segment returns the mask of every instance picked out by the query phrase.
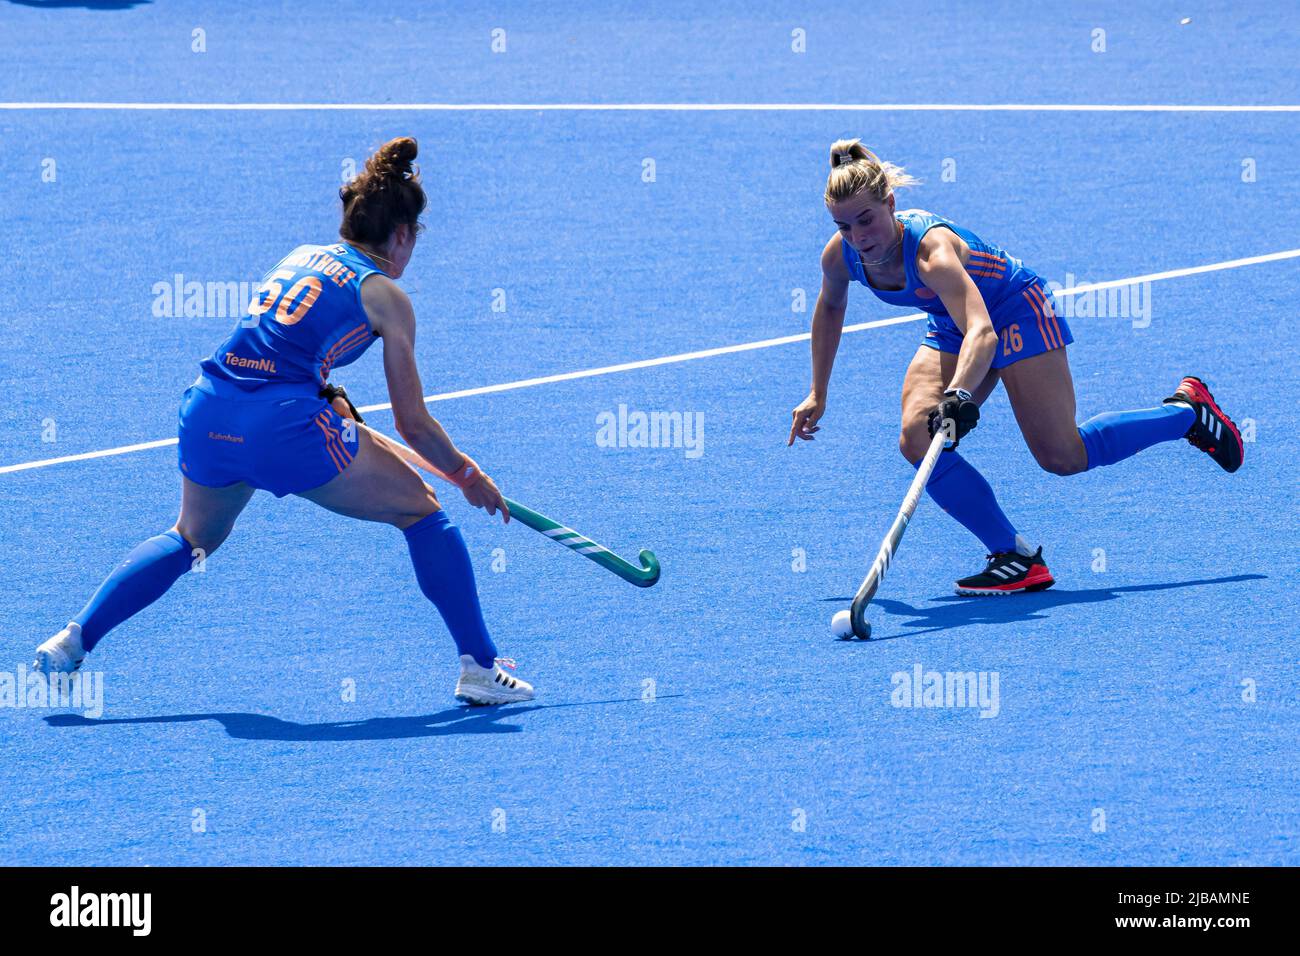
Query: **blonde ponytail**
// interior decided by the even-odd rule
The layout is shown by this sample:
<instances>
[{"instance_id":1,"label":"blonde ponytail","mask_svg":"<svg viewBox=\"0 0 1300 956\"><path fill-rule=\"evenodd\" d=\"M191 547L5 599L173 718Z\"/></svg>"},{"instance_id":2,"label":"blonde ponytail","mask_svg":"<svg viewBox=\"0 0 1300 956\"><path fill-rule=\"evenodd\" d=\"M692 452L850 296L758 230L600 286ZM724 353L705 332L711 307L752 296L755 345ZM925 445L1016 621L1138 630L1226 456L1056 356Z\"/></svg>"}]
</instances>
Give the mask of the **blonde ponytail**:
<instances>
[{"instance_id":1,"label":"blonde ponytail","mask_svg":"<svg viewBox=\"0 0 1300 956\"><path fill-rule=\"evenodd\" d=\"M856 138L839 140L832 144L830 152L831 169L824 197L827 203L844 201L865 190L878 202L884 202L894 189L919 184L919 180L904 171L903 167L882 161Z\"/></svg>"}]
</instances>

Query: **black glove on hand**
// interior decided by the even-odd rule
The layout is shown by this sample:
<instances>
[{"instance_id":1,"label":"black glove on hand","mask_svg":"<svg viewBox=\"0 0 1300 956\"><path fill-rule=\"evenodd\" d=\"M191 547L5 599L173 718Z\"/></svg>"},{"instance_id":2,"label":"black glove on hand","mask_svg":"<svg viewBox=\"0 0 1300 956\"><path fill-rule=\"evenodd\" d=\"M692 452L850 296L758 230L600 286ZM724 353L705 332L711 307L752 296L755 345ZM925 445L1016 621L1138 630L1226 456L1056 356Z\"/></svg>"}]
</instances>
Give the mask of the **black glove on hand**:
<instances>
[{"instance_id":1,"label":"black glove on hand","mask_svg":"<svg viewBox=\"0 0 1300 956\"><path fill-rule=\"evenodd\" d=\"M318 393L320 397L331 403L337 398L342 398L347 405L353 417L357 422L364 423L364 420L352 402L343 386L326 383Z\"/></svg>"},{"instance_id":2,"label":"black glove on hand","mask_svg":"<svg viewBox=\"0 0 1300 956\"><path fill-rule=\"evenodd\" d=\"M972 399L971 395L963 389L951 389L944 392L943 399L937 407L929 414L927 424L931 438L939 431L945 431L953 443L944 450L954 450L962 437L969 433L977 425L980 415L978 406ZM947 421L953 423L945 428Z\"/></svg>"}]
</instances>

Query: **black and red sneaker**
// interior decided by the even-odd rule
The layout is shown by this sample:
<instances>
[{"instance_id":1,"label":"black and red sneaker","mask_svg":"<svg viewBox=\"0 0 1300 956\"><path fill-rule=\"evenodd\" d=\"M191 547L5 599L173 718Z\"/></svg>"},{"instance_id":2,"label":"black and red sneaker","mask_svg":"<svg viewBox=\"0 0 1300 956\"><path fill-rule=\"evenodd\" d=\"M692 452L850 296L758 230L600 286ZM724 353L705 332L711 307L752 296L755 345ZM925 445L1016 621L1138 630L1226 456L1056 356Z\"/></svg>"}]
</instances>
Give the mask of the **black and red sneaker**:
<instances>
[{"instance_id":1,"label":"black and red sneaker","mask_svg":"<svg viewBox=\"0 0 1300 956\"><path fill-rule=\"evenodd\" d=\"M955 585L956 593L965 596L993 596L1044 590L1052 586L1055 582L1042 557L1042 547L1030 556L1016 550L988 555L986 568L978 574L958 580Z\"/></svg>"},{"instance_id":2,"label":"black and red sneaker","mask_svg":"<svg viewBox=\"0 0 1300 956\"><path fill-rule=\"evenodd\" d=\"M1190 406L1196 416L1195 421L1185 436L1189 443L1208 454L1227 472L1234 472L1240 468L1244 457L1244 446L1237 426L1219 407L1205 384L1198 377L1188 376L1183 378L1173 396L1164 400L1164 404L1179 403Z\"/></svg>"}]
</instances>

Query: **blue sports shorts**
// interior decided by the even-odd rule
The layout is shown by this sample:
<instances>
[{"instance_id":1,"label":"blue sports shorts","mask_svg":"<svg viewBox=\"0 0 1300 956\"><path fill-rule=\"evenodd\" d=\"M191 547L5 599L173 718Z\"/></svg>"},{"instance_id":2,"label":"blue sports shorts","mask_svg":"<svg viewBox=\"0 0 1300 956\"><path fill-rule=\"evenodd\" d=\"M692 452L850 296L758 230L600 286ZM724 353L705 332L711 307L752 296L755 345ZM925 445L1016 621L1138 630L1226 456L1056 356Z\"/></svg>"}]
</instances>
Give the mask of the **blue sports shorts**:
<instances>
[{"instance_id":1,"label":"blue sports shorts","mask_svg":"<svg viewBox=\"0 0 1300 956\"><path fill-rule=\"evenodd\" d=\"M315 383L288 383L268 385L248 392L203 376L184 392L179 412L178 467L182 474L196 483L212 487L225 487L242 481L280 497L322 486L345 469L356 454L358 441L356 425L342 418L318 393Z\"/></svg>"},{"instance_id":2,"label":"blue sports shorts","mask_svg":"<svg viewBox=\"0 0 1300 956\"><path fill-rule=\"evenodd\" d=\"M998 342L991 368L998 369L1030 357L1068 345L1074 341L1067 323L1053 311L1050 294L1039 280L1017 293L1012 293L989 314L998 337ZM949 316L930 314L922 344L942 352L958 354L964 335Z\"/></svg>"}]
</instances>

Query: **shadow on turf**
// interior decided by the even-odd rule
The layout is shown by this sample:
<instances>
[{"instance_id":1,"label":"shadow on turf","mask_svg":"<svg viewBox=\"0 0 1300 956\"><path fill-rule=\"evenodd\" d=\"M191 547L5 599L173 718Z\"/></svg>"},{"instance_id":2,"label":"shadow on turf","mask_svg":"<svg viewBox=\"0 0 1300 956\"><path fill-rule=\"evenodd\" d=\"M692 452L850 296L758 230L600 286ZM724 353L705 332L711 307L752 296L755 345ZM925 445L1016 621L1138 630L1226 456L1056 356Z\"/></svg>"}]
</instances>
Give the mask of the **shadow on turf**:
<instances>
[{"instance_id":1,"label":"shadow on turf","mask_svg":"<svg viewBox=\"0 0 1300 956\"><path fill-rule=\"evenodd\" d=\"M8 0L12 4L43 9L53 9L76 8L95 10L125 10L150 3L152 0Z\"/></svg>"},{"instance_id":2,"label":"shadow on turf","mask_svg":"<svg viewBox=\"0 0 1300 956\"><path fill-rule=\"evenodd\" d=\"M293 741L344 741L401 739L459 734L493 734L522 732L522 726L500 722L532 711L622 703L642 703L640 698L564 704L494 707L458 707L423 716L370 718L366 720L301 724L265 715L245 713L213 713L124 718L89 719L77 714L59 714L45 717L47 724L56 727L98 727L112 725L194 723L210 720L220 722L231 738L246 740ZM685 695L658 695L658 699Z\"/></svg>"},{"instance_id":3,"label":"shadow on turf","mask_svg":"<svg viewBox=\"0 0 1300 956\"><path fill-rule=\"evenodd\" d=\"M1064 605L1096 603L1118 599L1122 594L1161 591L1200 586L1229 584L1268 579L1266 574L1245 574L1218 578L1081 590L1050 589L1041 592L1003 597L978 598L949 595L935 599L935 606L917 607L895 600L875 598L870 607L888 614L915 618L901 624L915 630L880 636L873 632L871 643L918 635L972 625L1014 623L1043 618L1042 612ZM852 600L852 596L822 599L847 606Z\"/></svg>"}]
</instances>

